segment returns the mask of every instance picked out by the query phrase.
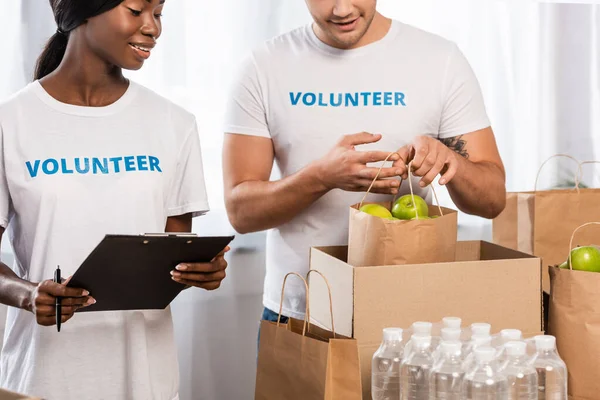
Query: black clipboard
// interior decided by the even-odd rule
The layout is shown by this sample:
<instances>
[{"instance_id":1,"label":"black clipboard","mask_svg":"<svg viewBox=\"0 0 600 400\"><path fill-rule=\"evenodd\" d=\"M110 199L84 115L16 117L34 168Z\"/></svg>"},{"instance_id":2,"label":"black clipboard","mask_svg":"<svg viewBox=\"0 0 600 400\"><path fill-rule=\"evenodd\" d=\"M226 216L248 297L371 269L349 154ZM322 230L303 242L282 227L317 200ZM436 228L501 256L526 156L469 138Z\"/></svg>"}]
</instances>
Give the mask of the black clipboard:
<instances>
[{"instance_id":1,"label":"black clipboard","mask_svg":"<svg viewBox=\"0 0 600 400\"><path fill-rule=\"evenodd\" d=\"M88 256L72 277L67 286L88 290L97 302L90 306L81 308L76 312L165 309L186 286L172 280L170 273L179 263L190 262L209 262L224 249L233 240L234 236L201 237L188 233L162 233L160 234L130 235L107 235Z\"/></svg>"}]
</instances>

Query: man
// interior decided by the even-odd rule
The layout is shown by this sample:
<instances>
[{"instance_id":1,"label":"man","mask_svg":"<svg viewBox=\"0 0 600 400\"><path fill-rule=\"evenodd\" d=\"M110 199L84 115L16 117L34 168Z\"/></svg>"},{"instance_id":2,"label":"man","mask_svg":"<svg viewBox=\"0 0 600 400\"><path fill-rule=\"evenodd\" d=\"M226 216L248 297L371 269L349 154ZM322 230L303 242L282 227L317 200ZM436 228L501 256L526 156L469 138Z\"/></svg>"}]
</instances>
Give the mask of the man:
<instances>
[{"instance_id":1,"label":"man","mask_svg":"<svg viewBox=\"0 0 600 400\"><path fill-rule=\"evenodd\" d=\"M391 153L397 151L383 169L369 197L369 201L381 201L408 190L408 184L398 188L399 176L407 178L407 165L411 160L418 194L431 201L427 186L441 173L439 183L446 186L456 206L464 212L492 219L505 207L505 174L477 81L468 63L455 45L441 38L385 17L376 11L376 0L306 0L314 23L271 40L256 50L244 66L240 80L234 88L226 129L223 154L226 209L233 227L240 233L267 230L267 270L264 291L264 319L275 320L279 310L282 280L286 273L293 271L305 274L309 267L308 257L311 246L341 245L347 243L349 206L360 201L378 171L374 163L382 161ZM304 318L305 296L303 285L291 279L286 290L282 316ZM274 161L278 164L282 179L269 181Z\"/></svg>"}]
</instances>

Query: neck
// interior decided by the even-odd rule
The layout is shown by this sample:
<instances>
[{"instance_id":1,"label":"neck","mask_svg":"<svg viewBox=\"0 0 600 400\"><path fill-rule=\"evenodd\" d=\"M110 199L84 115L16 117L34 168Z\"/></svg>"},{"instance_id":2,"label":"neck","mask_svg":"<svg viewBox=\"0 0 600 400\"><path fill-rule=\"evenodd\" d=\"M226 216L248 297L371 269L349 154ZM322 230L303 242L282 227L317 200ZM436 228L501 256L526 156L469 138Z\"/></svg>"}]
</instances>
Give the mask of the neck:
<instances>
[{"instance_id":1,"label":"neck","mask_svg":"<svg viewBox=\"0 0 600 400\"><path fill-rule=\"evenodd\" d=\"M349 50L358 48L369 45L382 39L386 36L390 29L392 23L391 19L385 17L378 12L376 12L365 34L354 44L346 47L340 47L340 44L334 42L329 38L327 36L316 23L313 23L313 30L318 38L323 42L331 46L345 50Z\"/></svg>"},{"instance_id":2,"label":"neck","mask_svg":"<svg viewBox=\"0 0 600 400\"><path fill-rule=\"evenodd\" d=\"M51 95L61 101L71 104L85 106L104 106L112 103L124 93L128 86L128 80L123 76L121 68L107 62L99 57L73 35L69 42L64 58L58 68L46 77L42 79L41 83Z\"/></svg>"},{"instance_id":3,"label":"neck","mask_svg":"<svg viewBox=\"0 0 600 400\"><path fill-rule=\"evenodd\" d=\"M384 38L390 30L392 22L390 18L385 17L378 12L376 12L372 21L367 30L361 39L351 48L356 48L368 45L378 41Z\"/></svg>"}]
</instances>

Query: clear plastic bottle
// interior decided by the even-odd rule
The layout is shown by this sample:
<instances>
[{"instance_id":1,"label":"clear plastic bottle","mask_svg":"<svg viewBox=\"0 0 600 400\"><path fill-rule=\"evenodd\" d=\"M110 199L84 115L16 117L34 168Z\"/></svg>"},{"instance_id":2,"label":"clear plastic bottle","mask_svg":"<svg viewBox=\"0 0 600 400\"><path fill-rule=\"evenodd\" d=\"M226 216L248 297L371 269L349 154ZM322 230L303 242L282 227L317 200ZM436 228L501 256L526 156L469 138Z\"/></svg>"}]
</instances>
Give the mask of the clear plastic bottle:
<instances>
[{"instance_id":1,"label":"clear plastic bottle","mask_svg":"<svg viewBox=\"0 0 600 400\"><path fill-rule=\"evenodd\" d=\"M432 369L430 379L430 400L462 400L462 382L465 374L462 367L461 344L459 341L442 341L440 347L441 357L439 361L435 363Z\"/></svg>"},{"instance_id":2,"label":"clear plastic bottle","mask_svg":"<svg viewBox=\"0 0 600 400\"><path fill-rule=\"evenodd\" d=\"M507 378L499 370L499 366L495 360L496 354L495 349L489 346L475 348L474 353L476 362L474 366L467 371L463 383L462 393L463 392L462 398L468 400L509 400L508 383Z\"/></svg>"},{"instance_id":3,"label":"clear plastic bottle","mask_svg":"<svg viewBox=\"0 0 600 400\"><path fill-rule=\"evenodd\" d=\"M471 339L463 351L464 363L465 371L472 367L476 363L475 359L474 350L479 347L491 347L492 339L490 335L481 334L472 336Z\"/></svg>"},{"instance_id":4,"label":"clear plastic bottle","mask_svg":"<svg viewBox=\"0 0 600 400\"><path fill-rule=\"evenodd\" d=\"M534 357L534 366L537 372L538 378L538 400L563 400L567 399L567 367L556 351L556 340L554 336L545 335L535 336L536 353Z\"/></svg>"},{"instance_id":5,"label":"clear plastic bottle","mask_svg":"<svg viewBox=\"0 0 600 400\"><path fill-rule=\"evenodd\" d=\"M527 346L525 342L511 341L505 344L506 359L501 365L500 370L507 378L509 386L510 400L538 400L538 379L536 370L527 355Z\"/></svg>"},{"instance_id":6,"label":"clear plastic bottle","mask_svg":"<svg viewBox=\"0 0 600 400\"><path fill-rule=\"evenodd\" d=\"M434 348L432 355L434 359L434 363L440 359L442 355L441 343L446 342L459 342L459 345L463 346L460 342L461 333L462 333L461 329L455 328L450 328L446 327L441 329L441 334L440 343L441 344Z\"/></svg>"},{"instance_id":7,"label":"clear plastic bottle","mask_svg":"<svg viewBox=\"0 0 600 400\"><path fill-rule=\"evenodd\" d=\"M403 361L401 369L401 393L400 400L429 400L429 381L431 369L433 365L433 358L430 350L431 336L422 336L414 335L411 337L412 345L412 350Z\"/></svg>"},{"instance_id":8,"label":"clear plastic bottle","mask_svg":"<svg viewBox=\"0 0 600 400\"><path fill-rule=\"evenodd\" d=\"M443 328L447 328L460 329L461 327L462 322L461 318L457 317L453 317L449 316L450 317L443 317L442 322Z\"/></svg>"},{"instance_id":9,"label":"clear plastic bottle","mask_svg":"<svg viewBox=\"0 0 600 400\"><path fill-rule=\"evenodd\" d=\"M505 351L504 347L506 343L513 341L522 341L522 331L515 329L505 329L500 332L499 341L495 347L497 347L497 353L498 351L497 357L498 361L502 363L506 358Z\"/></svg>"},{"instance_id":10,"label":"clear plastic bottle","mask_svg":"<svg viewBox=\"0 0 600 400\"><path fill-rule=\"evenodd\" d=\"M412 346L412 336L427 336L431 337L432 335L433 324L430 322L426 322L420 321L418 322L414 322L411 327L412 334L410 339L407 342L405 348L405 354L407 355L411 352Z\"/></svg>"},{"instance_id":11,"label":"clear plastic bottle","mask_svg":"<svg viewBox=\"0 0 600 400\"><path fill-rule=\"evenodd\" d=\"M404 349L402 338L403 330L400 328L385 328L383 331L383 340L379 348L375 353L372 360L372 400L398 400L400 396L400 371Z\"/></svg>"},{"instance_id":12,"label":"clear plastic bottle","mask_svg":"<svg viewBox=\"0 0 600 400\"><path fill-rule=\"evenodd\" d=\"M474 323L470 325L471 330L471 334L474 335L490 335L491 333L491 325L488 323Z\"/></svg>"}]
</instances>

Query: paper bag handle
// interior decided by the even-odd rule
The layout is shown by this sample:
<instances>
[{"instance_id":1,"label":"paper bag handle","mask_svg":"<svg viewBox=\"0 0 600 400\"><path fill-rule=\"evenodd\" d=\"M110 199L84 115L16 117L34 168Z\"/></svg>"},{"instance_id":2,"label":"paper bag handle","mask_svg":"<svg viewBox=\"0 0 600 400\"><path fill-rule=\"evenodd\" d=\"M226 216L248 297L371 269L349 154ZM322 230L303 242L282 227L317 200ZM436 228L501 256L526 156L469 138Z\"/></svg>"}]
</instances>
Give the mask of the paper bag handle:
<instances>
[{"instance_id":1,"label":"paper bag handle","mask_svg":"<svg viewBox=\"0 0 600 400\"><path fill-rule=\"evenodd\" d=\"M309 277L312 272L316 273L320 275L323 279L327 287L328 291L329 299L329 303L331 319L331 329L334 340L335 338L334 317L332 301L331 287L326 277L321 272L317 270L312 269L307 272L307 278L310 287L310 282ZM310 306L309 305L310 301L310 297L307 291L307 313L309 313ZM310 330L310 324L309 327Z\"/></svg>"},{"instance_id":2,"label":"paper bag handle","mask_svg":"<svg viewBox=\"0 0 600 400\"><path fill-rule=\"evenodd\" d=\"M366 192L363 197L359 205L359 209L362 206L366 198L370 192L373 186L377 180L383 168L383 163L387 162L389 158L393 155L398 153L392 151L386 158L380 167L374 179ZM408 179L410 191L413 203L414 205L414 193L412 183L412 161L407 165L408 173ZM438 199L437 194L434 188L434 185L430 185L436 201L440 213L440 217L444 215ZM415 209L416 213L416 219L419 220L418 210ZM399 187L402 185L403 180L401 180Z\"/></svg>"},{"instance_id":3,"label":"paper bag handle","mask_svg":"<svg viewBox=\"0 0 600 400\"><path fill-rule=\"evenodd\" d=\"M583 171L582 169L583 165L592 164L600 164L600 161L584 161L580 163L579 164L579 170L575 180L576 186L578 189L579 187L579 186L583 177Z\"/></svg>"},{"instance_id":4,"label":"paper bag handle","mask_svg":"<svg viewBox=\"0 0 600 400\"><path fill-rule=\"evenodd\" d=\"M572 263L571 252L573 248L573 240L575 235L580 229L593 225L600 225L600 222L589 222L580 226L574 230L570 240L569 249L568 262L569 260L569 269L572 270Z\"/></svg>"},{"instance_id":5,"label":"paper bag handle","mask_svg":"<svg viewBox=\"0 0 600 400\"><path fill-rule=\"evenodd\" d=\"M579 168L577 173L575 177L575 184L576 182L575 188L579 194L580 189L579 186L579 178L582 172L581 169L581 165L579 161L573 157L569 155L565 154L555 154L544 161L540 166L537 173L534 185L534 191L537 191L538 182L539 182L540 175L544 166L550 161L555 158L562 157L568 158L576 162Z\"/></svg>"},{"instance_id":6,"label":"paper bag handle","mask_svg":"<svg viewBox=\"0 0 600 400\"><path fill-rule=\"evenodd\" d=\"M281 294L280 305L277 322L277 327L281 326L280 325L283 308L284 292L287 279L290 275L294 275L298 277L303 281L306 291L308 299L308 286L307 282L305 278L299 274L295 272L290 272L285 275L282 286ZM304 323L303 325L302 336L305 336L307 329L307 323L309 316L308 301L307 306L305 314Z\"/></svg>"}]
</instances>

